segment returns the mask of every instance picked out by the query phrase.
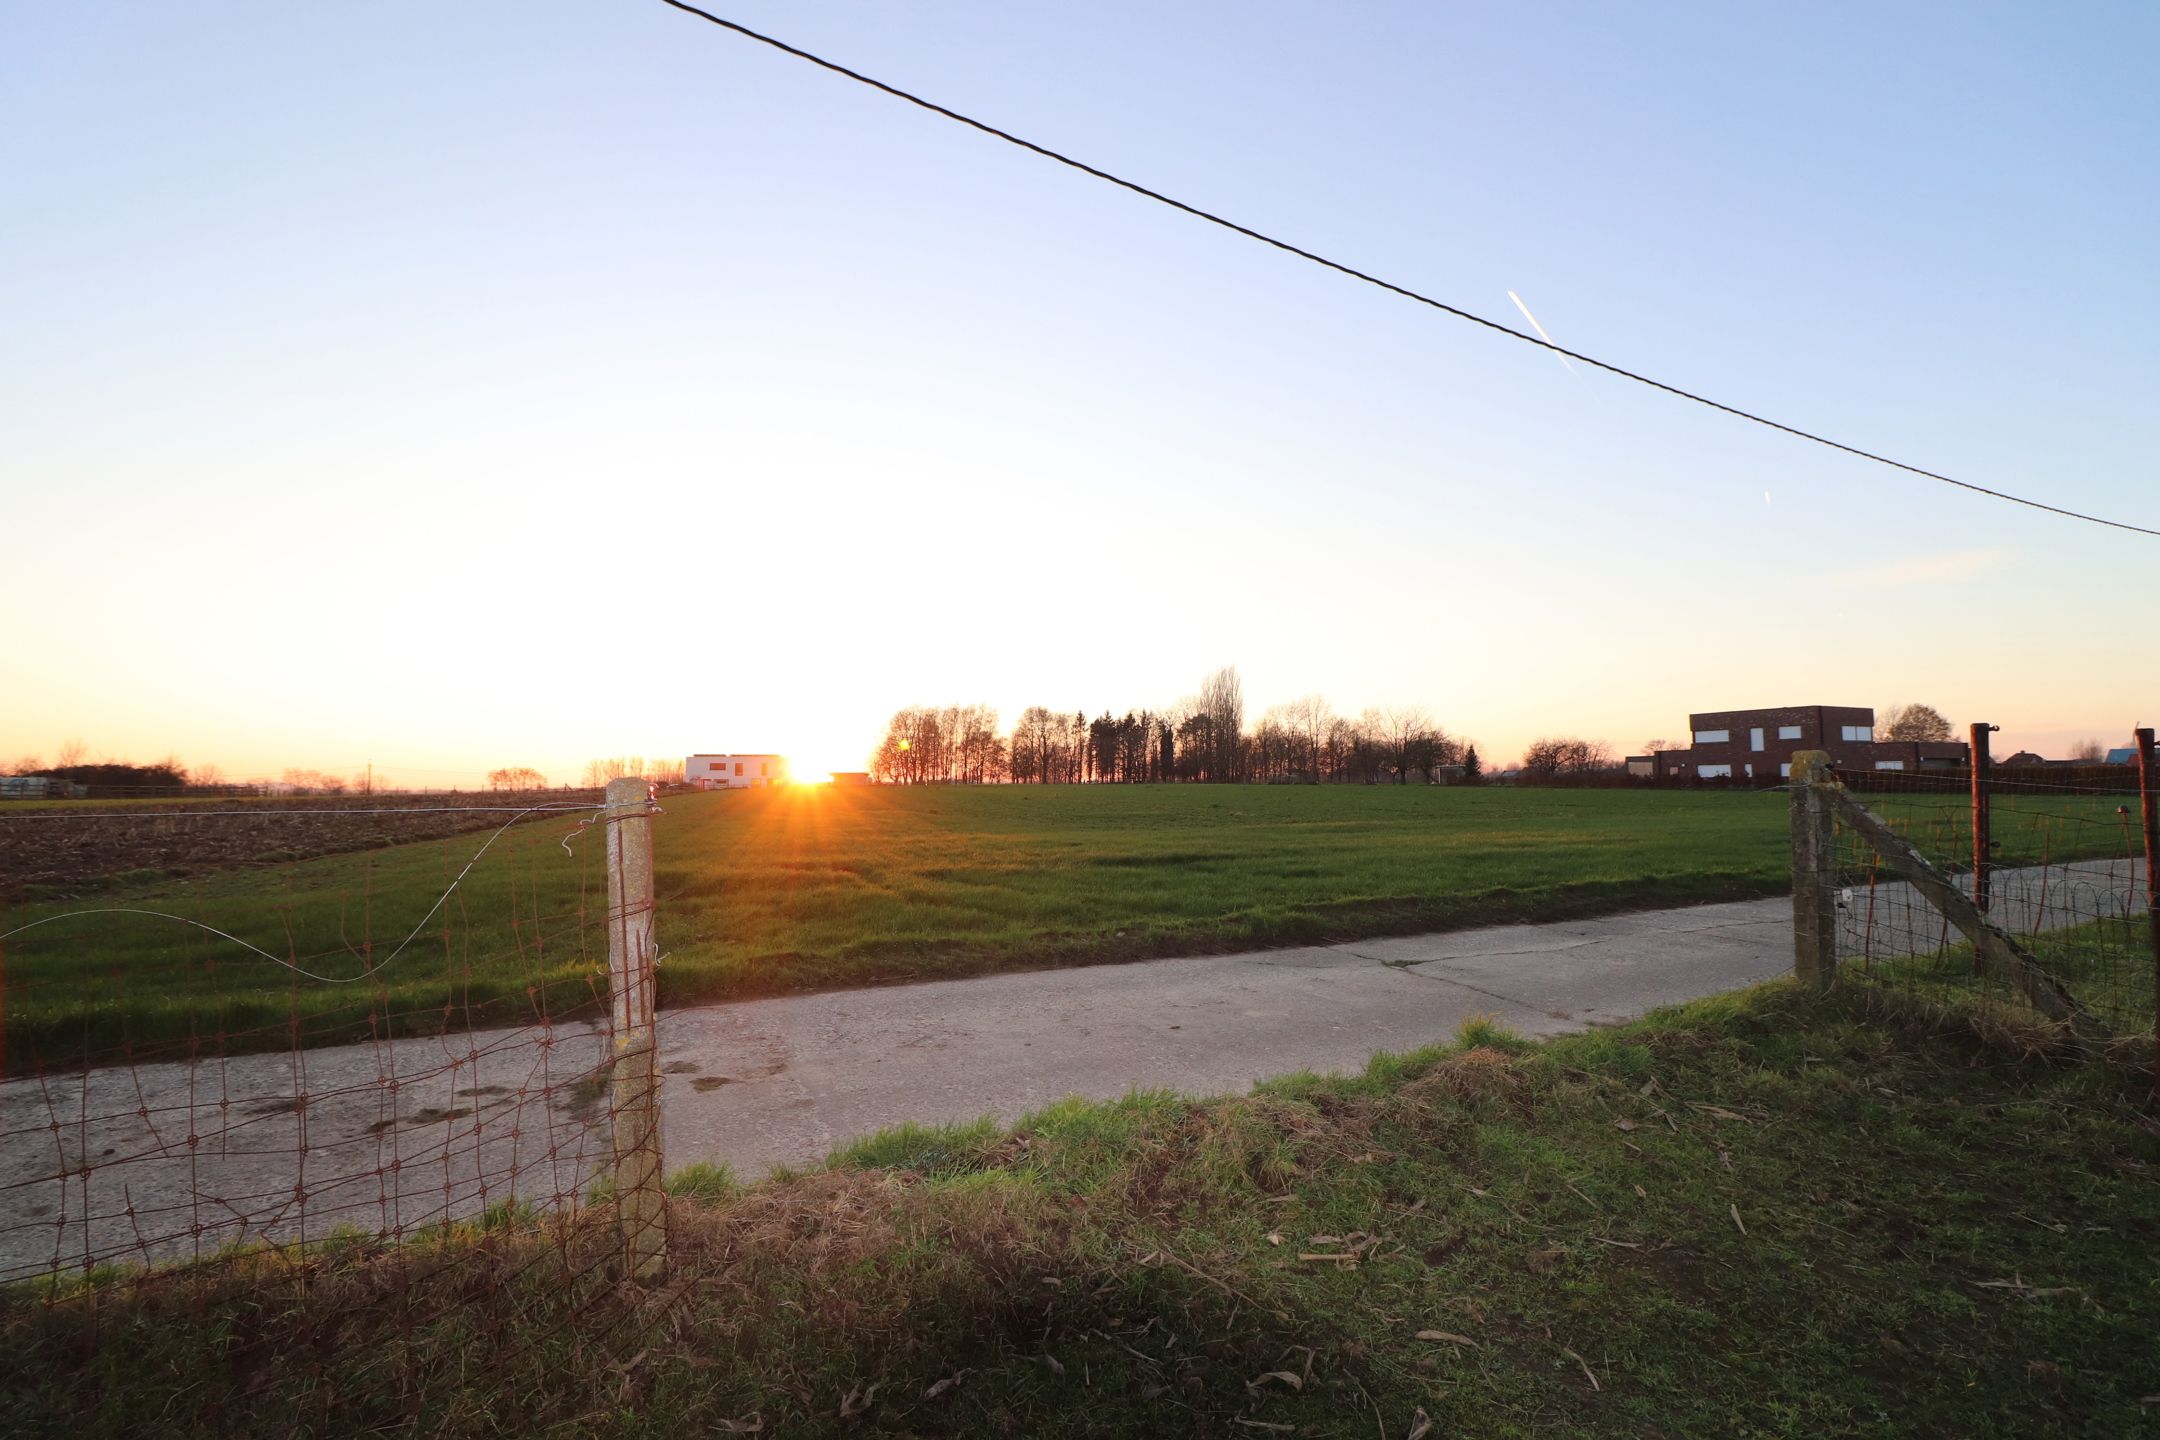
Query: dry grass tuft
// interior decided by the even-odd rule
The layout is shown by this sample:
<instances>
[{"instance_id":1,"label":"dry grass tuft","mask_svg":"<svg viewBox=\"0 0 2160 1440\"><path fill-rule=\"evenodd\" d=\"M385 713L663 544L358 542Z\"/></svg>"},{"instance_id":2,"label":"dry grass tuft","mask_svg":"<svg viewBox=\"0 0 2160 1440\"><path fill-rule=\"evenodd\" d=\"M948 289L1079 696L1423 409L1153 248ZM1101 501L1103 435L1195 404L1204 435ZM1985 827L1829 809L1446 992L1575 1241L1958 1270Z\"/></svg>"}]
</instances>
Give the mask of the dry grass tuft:
<instances>
[{"instance_id":1,"label":"dry grass tuft","mask_svg":"<svg viewBox=\"0 0 2160 1440\"><path fill-rule=\"evenodd\" d=\"M1479 1046L1445 1057L1403 1088L1403 1095L1416 1101L1443 1094L1465 1102L1501 1100L1520 1101L1527 1086L1515 1058L1490 1046Z\"/></svg>"}]
</instances>

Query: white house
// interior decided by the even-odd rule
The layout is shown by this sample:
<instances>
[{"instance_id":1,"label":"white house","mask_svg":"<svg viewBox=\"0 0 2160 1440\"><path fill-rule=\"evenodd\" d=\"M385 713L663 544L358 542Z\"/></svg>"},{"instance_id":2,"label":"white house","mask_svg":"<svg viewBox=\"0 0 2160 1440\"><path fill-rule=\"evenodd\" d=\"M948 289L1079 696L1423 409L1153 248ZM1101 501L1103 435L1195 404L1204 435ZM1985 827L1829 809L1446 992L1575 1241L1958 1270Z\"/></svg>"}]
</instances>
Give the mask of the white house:
<instances>
[{"instance_id":1,"label":"white house","mask_svg":"<svg viewBox=\"0 0 2160 1440\"><path fill-rule=\"evenodd\" d=\"M784 756L767 753L751 754L699 754L686 757L684 773L685 784L701 789L748 788L787 784L789 780L788 762Z\"/></svg>"}]
</instances>

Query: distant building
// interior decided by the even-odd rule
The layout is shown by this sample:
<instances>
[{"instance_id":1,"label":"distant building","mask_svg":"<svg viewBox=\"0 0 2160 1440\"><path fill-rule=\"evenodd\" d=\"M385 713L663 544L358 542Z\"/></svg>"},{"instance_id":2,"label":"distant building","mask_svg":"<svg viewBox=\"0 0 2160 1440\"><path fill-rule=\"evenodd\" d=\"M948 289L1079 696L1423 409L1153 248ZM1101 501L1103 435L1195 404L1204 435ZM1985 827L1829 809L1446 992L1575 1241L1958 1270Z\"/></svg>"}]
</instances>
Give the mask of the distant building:
<instances>
[{"instance_id":1,"label":"distant building","mask_svg":"<svg viewBox=\"0 0 2160 1440\"><path fill-rule=\"evenodd\" d=\"M1969 764L1969 747L1963 742L1880 741L1875 738L1873 708L1818 705L1699 713L1690 716L1691 747L1644 757L1629 757L1629 772L1636 775L1638 763L1651 760L1655 777L1662 780L1703 779L1758 780L1789 776L1792 756L1802 750L1825 750L1837 768L1890 771L1959 768Z\"/></svg>"},{"instance_id":2,"label":"distant building","mask_svg":"<svg viewBox=\"0 0 2160 1440\"><path fill-rule=\"evenodd\" d=\"M850 786L867 785L871 783L871 778L868 772L847 772L835 771L830 774L831 783L837 786Z\"/></svg>"},{"instance_id":3,"label":"distant building","mask_svg":"<svg viewBox=\"0 0 2160 1440\"><path fill-rule=\"evenodd\" d=\"M88 786L61 778L42 776L0 776L0 799L51 799L84 798L88 793Z\"/></svg>"},{"instance_id":4,"label":"distant building","mask_svg":"<svg viewBox=\"0 0 2160 1440\"><path fill-rule=\"evenodd\" d=\"M787 784L790 778L787 759L779 754L758 753L754 754L705 754L688 756L685 762L684 783L698 789L758 788Z\"/></svg>"},{"instance_id":5,"label":"distant building","mask_svg":"<svg viewBox=\"0 0 2160 1440\"><path fill-rule=\"evenodd\" d=\"M1657 765L1657 754L1638 756L1628 756L1625 760L1626 771L1631 777L1644 778L1655 778L1658 772Z\"/></svg>"},{"instance_id":6,"label":"distant building","mask_svg":"<svg viewBox=\"0 0 2160 1440\"><path fill-rule=\"evenodd\" d=\"M2135 765L2138 753L2133 745L2110 749L2107 753L2103 763L2114 765Z\"/></svg>"}]
</instances>

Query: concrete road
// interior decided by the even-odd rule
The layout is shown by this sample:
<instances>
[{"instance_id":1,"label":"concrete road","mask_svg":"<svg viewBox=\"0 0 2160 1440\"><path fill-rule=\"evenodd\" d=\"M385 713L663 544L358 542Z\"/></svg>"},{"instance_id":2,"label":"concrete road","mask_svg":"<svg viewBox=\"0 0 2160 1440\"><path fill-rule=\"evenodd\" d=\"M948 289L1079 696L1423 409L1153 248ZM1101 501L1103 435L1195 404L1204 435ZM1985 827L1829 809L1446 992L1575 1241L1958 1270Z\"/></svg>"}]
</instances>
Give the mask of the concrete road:
<instances>
[{"instance_id":1,"label":"concrete road","mask_svg":"<svg viewBox=\"0 0 2160 1440\"><path fill-rule=\"evenodd\" d=\"M1776 899L1324 946L1013 974L667 1010L660 1019L666 1165L722 1160L744 1175L818 1160L844 1142L905 1121L1009 1120L1069 1094L1108 1099L1138 1087L1224 1094L1285 1071L1355 1071L1373 1054L1449 1040L1465 1018L1483 1013L1532 1036L1620 1021L1659 1005L1710 995L1789 971L1790 901ZM609 1156L600 1095L574 1082L603 1059L606 1039L587 1025L559 1025L187 1063L151 1064L0 1082L0 1280L118 1258L180 1259L237 1239L320 1237L338 1222L385 1233L462 1215L512 1195L553 1203L576 1197ZM2044 897L2034 871L1998 874L1996 916L2016 930L2075 923L2107 905L2142 911L2145 896L2124 865L2056 866ZM1873 955L1934 949L1940 925L1897 886L1881 886L1842 909L1843 930L1870 920Z\"/></svg>"},{"instance_id":2,"label":"concrete road","mask_svg":"<svg viewBox=\"0 0 2160 1440\"><path fill-rule=\"evenodd\" d=\"M1790 902L1774 900L1313 947L1028 973L791 997L665 1013L661 1027L667 1159L670 1168L710 1157L746 1173L819 1159L840 1143L904 1121L963 1121L990 1114L1005 1122L1066 1095L1111 1098L1138 1087L1203 1094L1243 1091L1258 1079L1295 1070L1356 1071L1378 1050L1402 1050L1449 1039L1466 1018L1483 1013L1529 1035L1624 1019L1654 1006L1746 985L1790 969Z\"/></svg>"}]
</instances>

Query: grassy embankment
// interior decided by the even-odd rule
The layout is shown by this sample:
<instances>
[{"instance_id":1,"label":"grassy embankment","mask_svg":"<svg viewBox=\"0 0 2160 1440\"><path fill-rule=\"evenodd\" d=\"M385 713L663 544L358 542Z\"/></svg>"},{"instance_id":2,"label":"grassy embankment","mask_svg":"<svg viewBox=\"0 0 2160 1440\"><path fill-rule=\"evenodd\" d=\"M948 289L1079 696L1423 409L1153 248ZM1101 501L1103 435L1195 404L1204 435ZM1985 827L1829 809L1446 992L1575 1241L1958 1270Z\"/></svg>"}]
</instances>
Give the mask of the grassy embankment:
<instances>
[{"instance_id":1,"label":"grassy embankment","mask_svg":"<svg viewBox=\"0 0 2160 1440\"><path fill-rule=\"evenodd\" d=\"M379 1250L359 1242L306 1261L267 1255L168 1284L108 1283L50 1307L21 1292L0 1316L0 1429L12 1434L351 1432L406 1426L443 1434L1282 1435L1942 1436L2147 1434L2160 1418L2160 1131L2144 1081L2123 1071L2046 1060L2047 1036L2009 1018L1853 989L1817 999L1781 984L1534 1047L1473 1024L1457 1046L1377 1060L1358 1078L1285 1077L1242 1099L1195 1101L1162 1094L1052 1106L1013 1129L902 1130L849 1146L825 1169L737 1189L707 1170L681 1177L671 1276L646 1292L604 1278L605 1234L573 1241L515 1226Z\"/></svg>"},{"instance_id":2,"label":"grassy embankment","mask_svg":"<svg viewBox=\"0 0 2160 1440\"><path fill-rule=\"evenodd\" d=\"M1788 885L1784 797L1777 794L1483 789L1171 786L816 790L674 797L656 823L663 1004L828 986L1408 932L1774 894ZM5 945L7 1069L100 1058L125 1045L139 1056L288 1046L296 1029L306 1044L499 1022L591 1002L604 980L602 836L588 829L567 856L557 842L570 823L540 822L508 831L408 947L396 950L479 845L475 835L254 869L125 885L89 900L13 905L0 918L0 931L91 905L171 911L343 983L311 981L201 929L142 915L101 914L39 926Z\"/></svg>"}]
</instances>

